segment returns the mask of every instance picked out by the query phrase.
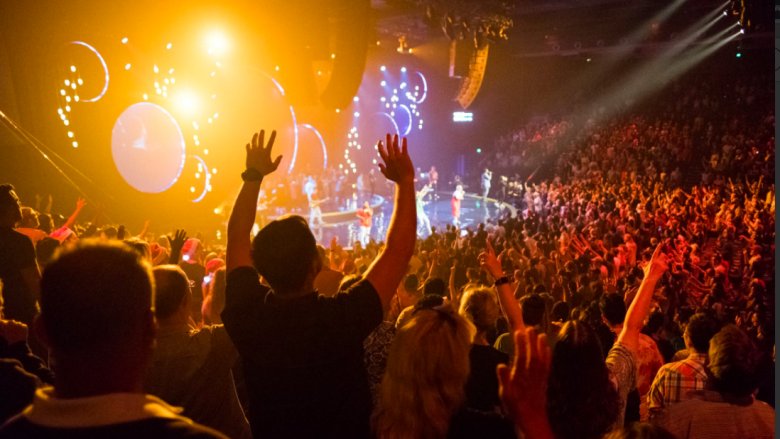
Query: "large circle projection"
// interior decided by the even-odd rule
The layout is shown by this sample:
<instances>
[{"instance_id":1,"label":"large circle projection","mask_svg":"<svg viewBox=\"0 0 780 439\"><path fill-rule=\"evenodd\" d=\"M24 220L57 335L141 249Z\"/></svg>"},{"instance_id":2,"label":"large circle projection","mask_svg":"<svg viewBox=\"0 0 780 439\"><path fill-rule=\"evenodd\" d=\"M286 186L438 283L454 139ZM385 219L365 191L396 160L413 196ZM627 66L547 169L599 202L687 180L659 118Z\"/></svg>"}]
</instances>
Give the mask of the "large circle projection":
<instances>
[{"instance_id":1,"label":"large circle projection","mask_svg":"<svg viewBox=\"0 0 780 439\"><path fill-rule=\"evenodd\" d=\"M112 156L117 169L126 182L138 191L146 193L160 193L171 187L177 180L182 170L185 159L185 141L181 130L174 117L162 107L153 103L144 102L131 105L119 116L112 130Z\"/></svg>"}]
</instances>

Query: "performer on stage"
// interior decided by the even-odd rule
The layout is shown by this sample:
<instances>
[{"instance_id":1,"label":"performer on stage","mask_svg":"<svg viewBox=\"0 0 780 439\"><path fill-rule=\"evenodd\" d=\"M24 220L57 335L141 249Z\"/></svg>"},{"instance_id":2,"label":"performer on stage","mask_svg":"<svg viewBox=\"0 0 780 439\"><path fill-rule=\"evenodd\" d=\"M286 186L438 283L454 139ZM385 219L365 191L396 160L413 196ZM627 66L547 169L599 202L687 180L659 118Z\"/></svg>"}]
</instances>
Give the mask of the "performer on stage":
<instances>
[{"instance_id":1,"label":"performer on stage","mask_svg":"<svg viewBox=\"0 0 780 439\"><path fill-rule=\"evenodd\" d=\"M433 190L430 184L426 184L416 195L416 207L418 222L418 235L421 237L426 237L432 235L432 230L430 220L424 209L425 202L424 197Z\"/></svg>"},{"instance_id":2,"label":"performer on stage","mask_svg":"<svg viewBox=\"0 0 780 439\"><path fill-rule=\"evenodd\" d=\"M434 191L437 189L438 179L438 173L435 167L436 166L431 166L431 167L428 174L428 183Z\"/></svg>"},{"instance_id":3,"label":"performer on stage","mask_svg":"<svg viewBox=\"0 0 780 439\"><path fill-rule=\"evenodd\" d=\"M460 227L461 203L464 198L465 192L462 185L458 184L454 192L451 200L451 204L453 220L453 226Z\"/></svg>"},{"instance_id":4,"label":"performer on stage","mask_svg":"<svg viewBox=\"0 0 780 439\"><path fill-rule=\"evenodd\" d=\"M368 201L365 201L362 208L357 211L356 214L359 219L359 224L360 226L358 239L363 247L365 248L368 244L370 240L370 235L372 224L373 210L372 210Z\"/></svg>"},{"instance_id":5,"label":"performer on stage","mask_svg":"<svg viewBox=\"0 0 780 439\"><path fill-rule=\"evenodd\" d=\"M320 205L328 199L320 199L316 187L309 197L309 206L310 210L309 219L309 225L313 232L317 241L321 241L322 237L322 225L323 227L322 211Z\"/></svg>"},{"instance_id":6,"label":"performer on stage","mask_svg":"<svg viewBox=\"0 0 780 439\"><path fill-rule=\"evenodd\" d=\"M492 176L492 172L487 168L485 168L481 176L481 185L483 202L485 202L487 198L489 191L491 187Z\"/></svg>"}]
</instances>

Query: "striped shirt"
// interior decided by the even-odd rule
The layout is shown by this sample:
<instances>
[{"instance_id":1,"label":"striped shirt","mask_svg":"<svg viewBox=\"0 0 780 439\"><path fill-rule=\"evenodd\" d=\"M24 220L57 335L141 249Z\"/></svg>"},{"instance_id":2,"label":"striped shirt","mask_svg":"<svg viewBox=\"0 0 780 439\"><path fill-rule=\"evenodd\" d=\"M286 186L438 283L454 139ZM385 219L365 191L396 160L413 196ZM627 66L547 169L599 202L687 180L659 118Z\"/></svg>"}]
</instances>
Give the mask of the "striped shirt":
<instances>
[{"instance_id":1,"label":"striped shirt","mask_svg":"<svg viewBox=\"0 0 780 439\"><path fill-rule=\"evenodd\" d=\"M707 379L707 374L705 366L707 359L707 355L691 351L690 355L685 360L666 364L659 370L650 388L648 395L649 408L653 411L660 409L671 404L689 399L688 392L704 390Z\"/></svg>"}]
</instances>

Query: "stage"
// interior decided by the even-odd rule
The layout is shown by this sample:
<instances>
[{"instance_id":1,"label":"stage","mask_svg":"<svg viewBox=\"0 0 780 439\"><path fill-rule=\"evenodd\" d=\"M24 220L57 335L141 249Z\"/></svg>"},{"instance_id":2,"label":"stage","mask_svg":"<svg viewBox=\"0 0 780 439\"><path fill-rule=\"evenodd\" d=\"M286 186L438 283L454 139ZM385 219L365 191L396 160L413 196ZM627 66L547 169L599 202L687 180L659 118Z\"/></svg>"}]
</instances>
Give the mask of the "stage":
<instances>
[{"instance_id":1,"label":"stage","mask_svg":"<svg viewBox=\"0 0 780 439\"><path fill-rule=\"evenodd\" d=\"M334 236L338 238L339 243L346 247L351 247L358 237L358 220L355 209L334 209L332 205L325 205L330 211L323 210L323 226L321 231L313 230L321 245L328 246ZM512 205L488 197L484 203L482 197L476 194L467 193L461 203L461 230L476 229L479 224L491 219L496 219L507 212L513 217L518 213ZM438 192L425 197L429 199L424 207L424 211L428 215L432 227L442 231L449 224L453 223L450 192ZM384 241L393 209L393 202L391 196L373 195L370 203L374 213L373 222L370 237L376 241ZM280 214L295 213L309 220L309 211L297 209L290 212L275 210ZM429 236L421 225L418 217L418 237L423 238ZM273 219L276 215L268 218Z\"/></svg>"}]
</instances>

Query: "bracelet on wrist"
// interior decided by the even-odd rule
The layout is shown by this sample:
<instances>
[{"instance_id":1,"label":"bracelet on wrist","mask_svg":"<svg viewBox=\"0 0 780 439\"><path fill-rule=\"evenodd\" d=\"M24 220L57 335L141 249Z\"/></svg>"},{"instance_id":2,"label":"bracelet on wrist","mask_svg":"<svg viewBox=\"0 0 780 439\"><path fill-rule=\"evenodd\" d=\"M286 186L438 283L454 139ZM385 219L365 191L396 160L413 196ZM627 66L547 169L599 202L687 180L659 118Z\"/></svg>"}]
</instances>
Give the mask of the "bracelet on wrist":
<instances>
[{"instance_id":1,"label":"bracelet on wrist","mask_svg":"<svg viewBox=\"0 0 780 439\"><path fill-rule=\"evenodd\" d=\"M510 279L505 275L500 277L499 277L495 280L494 285L496 287L506 284L508 284L510 283Z\"/></svg>"},{"instance_id":2,"label":"bracelet on wrist","mask_svg":"<svg viewBox=\"0 0 780 439\"><path fill-rule=\"evenodd\" d=\"M254 168L247 168L241 175L243 181L247 182L262 181L264 176L261 172Z\"/></svg>"}]
</instances>

